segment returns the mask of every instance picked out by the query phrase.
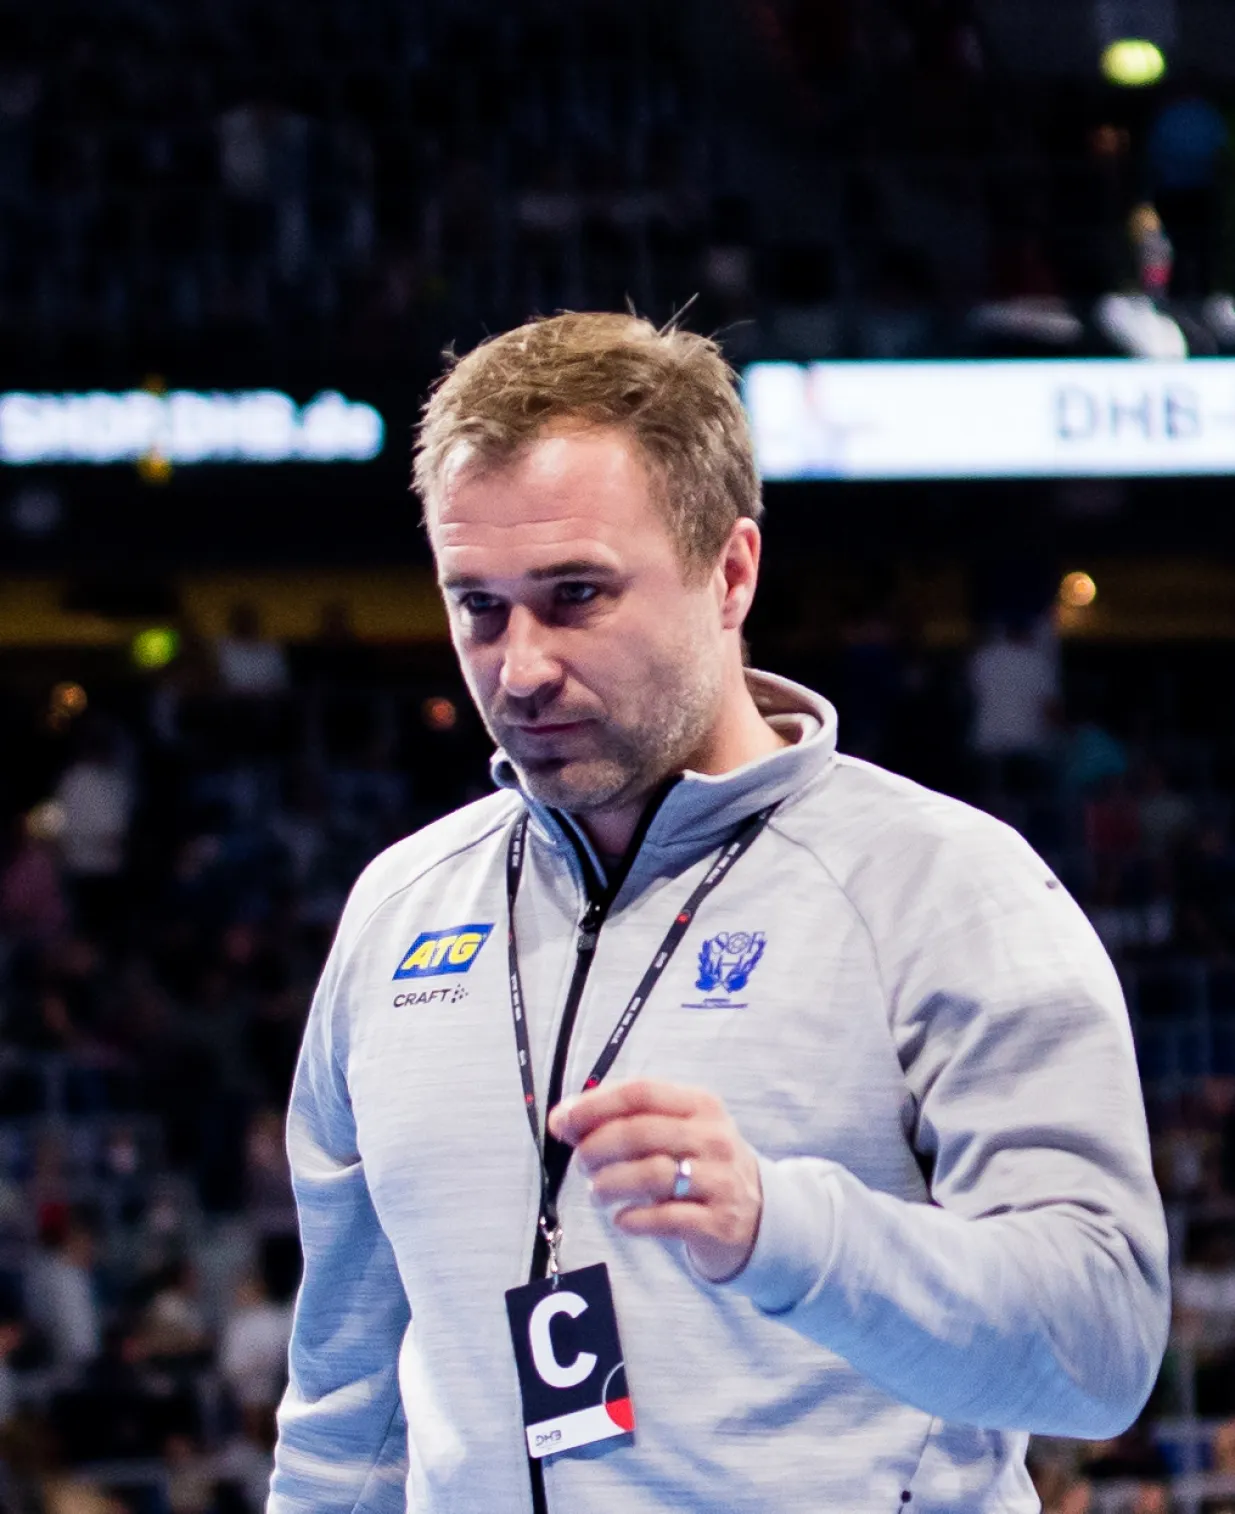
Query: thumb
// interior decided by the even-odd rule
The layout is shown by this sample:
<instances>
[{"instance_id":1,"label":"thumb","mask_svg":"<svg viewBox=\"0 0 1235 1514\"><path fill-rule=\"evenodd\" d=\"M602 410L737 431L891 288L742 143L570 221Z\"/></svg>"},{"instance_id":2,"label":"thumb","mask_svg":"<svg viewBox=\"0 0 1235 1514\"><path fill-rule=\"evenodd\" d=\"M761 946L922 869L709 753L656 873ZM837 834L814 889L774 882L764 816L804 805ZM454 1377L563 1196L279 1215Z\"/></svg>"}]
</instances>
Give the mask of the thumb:
<instances>
[{"instance_id":1,"label":"thumb","mask_svg":"<svg viewBox=\"0 0 1235 1514\"><path fill-rule=\"evenodd\" d=\"M547 1123L550 1133L559 1140L572 1144L569 1125L571 1115L578 1102L578 1096L572 1095L562 1100L548 1115Z\"/></svg>"}]
</instances>

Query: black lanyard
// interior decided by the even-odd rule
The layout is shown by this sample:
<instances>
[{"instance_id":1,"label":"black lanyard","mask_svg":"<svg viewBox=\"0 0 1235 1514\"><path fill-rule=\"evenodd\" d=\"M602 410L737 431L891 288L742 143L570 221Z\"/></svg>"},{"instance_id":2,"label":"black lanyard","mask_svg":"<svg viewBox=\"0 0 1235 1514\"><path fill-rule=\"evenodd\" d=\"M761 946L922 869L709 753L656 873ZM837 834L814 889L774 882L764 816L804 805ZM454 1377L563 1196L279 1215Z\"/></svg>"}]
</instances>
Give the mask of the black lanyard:
<instances>
[{"instance_id":1,"label":"black lanyard","mask_svg":"<svg viewBox=\"0 0 1235 1514\"><path fill-rule=\"evenodd\" d=\"M557 1252L560 1236L556 1202L563 1172L553 1181L546 1164L539 1118L516 937L515 906L525 858L528 816L525 811L512 830L508 847L506 872L508 907L508 955L510 996L519 1066L526 1110L541 1166L541 1210L538 1224L549 1250L551 1276L558 1272ZM744 820L676 916L586 1080L584 1090L595 1088L609 1072L636 1020L703 903L762 832L778 805L772 804Z\"/></svg>"}]
</instances>

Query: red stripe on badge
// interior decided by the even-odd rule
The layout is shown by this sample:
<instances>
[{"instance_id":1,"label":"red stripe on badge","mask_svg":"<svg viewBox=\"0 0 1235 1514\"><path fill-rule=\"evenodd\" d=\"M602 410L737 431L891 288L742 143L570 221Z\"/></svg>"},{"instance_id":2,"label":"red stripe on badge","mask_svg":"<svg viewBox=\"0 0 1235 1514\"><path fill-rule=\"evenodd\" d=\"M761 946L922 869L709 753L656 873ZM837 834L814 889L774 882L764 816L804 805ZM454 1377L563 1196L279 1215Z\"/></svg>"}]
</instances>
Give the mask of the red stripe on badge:
<instances>
[{"instance_id":1,"label":"red stripe on badge","mask_svg":"<svg viewBox=\"0 0 1235 1514\"><path fill-rule=\"evenodd\" d=\"M633 1431L635 1423L632 1400L628 1397L608 1402L604 1405L606 1411L611 1420L623 1430L629 1433Z\"/></svg>"}]
</instances>

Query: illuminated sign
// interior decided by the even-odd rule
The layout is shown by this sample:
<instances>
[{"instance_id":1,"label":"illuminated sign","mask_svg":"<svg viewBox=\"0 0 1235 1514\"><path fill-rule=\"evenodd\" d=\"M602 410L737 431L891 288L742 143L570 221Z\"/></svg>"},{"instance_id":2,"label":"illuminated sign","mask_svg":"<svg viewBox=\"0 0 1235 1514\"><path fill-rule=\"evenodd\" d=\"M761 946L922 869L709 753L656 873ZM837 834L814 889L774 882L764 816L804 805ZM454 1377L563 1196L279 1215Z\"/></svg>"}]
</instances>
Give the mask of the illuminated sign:
<instances>
[{"instance_id":1,"label":"illuminated sign","mask_svg":"<svg viewBox=\"0 0 1235 1514\"><path fill-rule=\"evenodd\" d=\"M12 392L0 395L0 462L12 465L53 464L111 464L155 457L175 465L203 463L364 462L376 457L382 449L385 426L379 411L328 390L301 407L279 391L200 392L181 390L159 393L141 390L118 393L101 392L53 394Z\"/></svg>"},{"instance_id":2,"label":"illuminated sign","mask_svg":"<svg viewBox=\"0 0 1235 1514\"><path fill-rule=\"evenodd\" d=\"M1025 477L1174 476L1235 473L1235 359L1172 361L1080 359L1031 361L757 363L744 370L743 388L761 474L766 480L839 479L870 480Z\"/></svg>"}]
</instances>

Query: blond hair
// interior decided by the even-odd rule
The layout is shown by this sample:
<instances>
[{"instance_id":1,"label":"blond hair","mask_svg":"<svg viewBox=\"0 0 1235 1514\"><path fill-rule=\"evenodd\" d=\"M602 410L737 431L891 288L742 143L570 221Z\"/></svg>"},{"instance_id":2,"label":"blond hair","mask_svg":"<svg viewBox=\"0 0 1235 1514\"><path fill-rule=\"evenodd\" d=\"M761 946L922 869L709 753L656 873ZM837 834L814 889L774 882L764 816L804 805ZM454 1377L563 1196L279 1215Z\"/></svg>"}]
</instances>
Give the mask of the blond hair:
<instances>
[{"instance_id":1,"label":"blond hair","mask_svg":"<svg viewBox=\"0 0 1235 1514\"><path fill-rule=\"evenodd\" d=\"M711 568L739 517L760 518L762 506L749 432L734 377L716 342L673 326L660 329L633 314L567 313L534 321L489 339L450 366L429 396L417 434L413 482L428 515L435 502L448 459L457 447L467 443L482 466L500 466L556 422L618 428L633 437L650 467L657 495L688 571Z\"/></svg>"}]
</instances>

